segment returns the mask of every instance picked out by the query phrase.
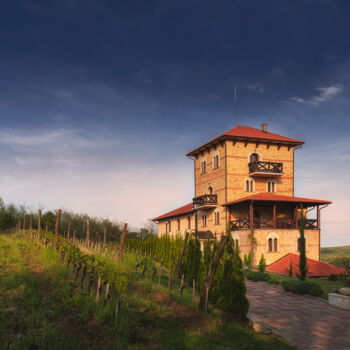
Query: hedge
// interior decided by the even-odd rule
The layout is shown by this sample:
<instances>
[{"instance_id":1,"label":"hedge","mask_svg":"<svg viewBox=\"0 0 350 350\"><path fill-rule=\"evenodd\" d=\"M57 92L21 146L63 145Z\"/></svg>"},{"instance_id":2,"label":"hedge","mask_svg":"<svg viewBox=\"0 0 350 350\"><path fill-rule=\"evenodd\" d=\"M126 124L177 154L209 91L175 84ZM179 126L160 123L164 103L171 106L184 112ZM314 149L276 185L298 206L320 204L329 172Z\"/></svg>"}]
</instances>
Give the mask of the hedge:
<instances>
[{"instance_id":1,"label":"hedge","mask_svg":"<svg viewBox=\"0 0 350 350\"><path fill-rule=\"evenodd\" d=\"M283 281L282 284L283 289L286 291L292 292L300 295L304 295L306 294L317 297L321 296L323 293L321 286L309 281L304 281L292 280L290 281Z\"/></svg>"},{"instance_id":2,"label":"hedge","mask_svg":"<svg viewBox=\"0 0 350 350\"><path fill-rule=\"evenodd\" d=\"M249 271L248 273L247 271L246 277L250 280L254 281L255 282L260 281L264 281L268 282L272 280L271 279L270 275L267 274L263 272L257 271Z\"/></svg>"}]
</instances>

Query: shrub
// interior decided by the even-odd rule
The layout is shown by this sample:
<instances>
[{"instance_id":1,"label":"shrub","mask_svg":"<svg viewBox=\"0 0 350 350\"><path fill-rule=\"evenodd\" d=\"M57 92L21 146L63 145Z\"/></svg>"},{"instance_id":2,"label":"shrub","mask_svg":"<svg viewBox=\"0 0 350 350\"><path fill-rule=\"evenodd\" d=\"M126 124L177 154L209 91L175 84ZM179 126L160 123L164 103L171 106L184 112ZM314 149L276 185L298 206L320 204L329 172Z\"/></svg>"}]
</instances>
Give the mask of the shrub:
<instances>
[{"instance_id":1,"label":"shrub","mask_svg":"<svg viewBox=\"0 0 350 350\"><path fill-rule=\"evenodd\" d=\"M266 261L263 254L262 255L259 262L259 271L261 272L265 272L266 265Z\"/></svg>"},{"instance_id":2,"label":"shrub","mask_svg":"<svg viewBox=\"0 0 350 350\"><path fill-rule=\"evenodd\" d=\"M337 281L338 280L338 276L334 274L332 274L327 278L331 281Z\"/></svg>"},{"instance_id":3,"label":"shrub","mask_svg":"<svg viewBox=\"0 0 350 350\"><path fill-rule=\"evenodd\" d=\"M312 296L316 296L316 297L320 296L324 293L323 292L322 288L318 285L314 283L309 281L304 281L293 280L289 281L283 281L282 284L283 289L286 291L292 292L296 294L303 295L308 294Z\"/></svg>"},{"instance_id":4,"label":"shrub","mask_svg":"<svg viewBox=\"0 0 350 350\"><path fill-rule=\"evenodd\" d=\"M271 276L263 272L259 271L251 271L247 273L246 276L249 280L251 280L255 282L259 281L263 281L270 282L271 280Z\"/></svg>"},{"instance_id":5,"label":"shrub","mask_svg":"<svg viewBox=\"0 0 350 350\"><path fill-rule=\"evenodd\" d=\"M225 312L227 314L240 318L245 318L249 308L249 303L246 294L246 288L245 284L241 258L240 258L238 249L233 249L233 242L231 236L229 235L228 243L226 244L225 251L223 258L221 273L218 279L217 288L218 295L216 304L218 308Z\"/></svg>"}]
</instances>

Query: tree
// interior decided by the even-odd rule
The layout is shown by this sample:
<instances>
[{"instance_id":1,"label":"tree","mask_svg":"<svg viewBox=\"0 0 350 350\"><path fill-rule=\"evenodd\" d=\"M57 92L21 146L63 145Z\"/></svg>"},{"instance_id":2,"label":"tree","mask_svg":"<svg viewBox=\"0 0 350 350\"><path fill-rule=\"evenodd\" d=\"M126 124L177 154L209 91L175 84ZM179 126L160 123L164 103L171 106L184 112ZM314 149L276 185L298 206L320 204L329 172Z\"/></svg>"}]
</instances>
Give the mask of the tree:
<instances>
[{"instance_id":1,"label":"tree","mask_svg":"<svg viewBox=\"0 0 350 350\"><path fill-rule=\"evenodd\" d=\"M239 251L238 247L234 248L233 240L229 237L223 258L223 266L218 285L218 291L217 306L226 313L237 318L245 318L249 307L249 303L246 294L246 289L243 270L242 261L239 255Z\"/></svg>"},{"instance_id":2,"label":"tree","mask_svg":"<svg viewBox=\"0 0 350 350\"><path fill-rule=\"evenodd\" d=\"M299 268L300 274L297 274L297 276L300 280L304 281L306 277L308 269L306 257L305 241L304 228L305 227L304 218L303 206L301 205L300 221L299 230L300 234L299 243L300 254L299 259Z\"/></svg>"},{"instance_id":3,"label":"tree","mask_svg":"<svg viewBox=\"0 0 350 350\"><path fill-rule=\"evenodd\" d=\"M193 279L197 280L199 274L201 262L202 254L198 237L195 234L195 237L191 237L187 245L181 269L181 271L185 276L187 284L192 284Z\"/></svg>"},{"instance_id":4,"label":"tree","mask_svg":"<svg viewBox=\"0 0 350 350\"><path fill-rule=\"evenodd\" d=\"M266 265L266 261L264 257L264 254L262 254L261 259L260 257L259 265L258 267L260 272L265 272Z\"/></svg>"}]
</instances>

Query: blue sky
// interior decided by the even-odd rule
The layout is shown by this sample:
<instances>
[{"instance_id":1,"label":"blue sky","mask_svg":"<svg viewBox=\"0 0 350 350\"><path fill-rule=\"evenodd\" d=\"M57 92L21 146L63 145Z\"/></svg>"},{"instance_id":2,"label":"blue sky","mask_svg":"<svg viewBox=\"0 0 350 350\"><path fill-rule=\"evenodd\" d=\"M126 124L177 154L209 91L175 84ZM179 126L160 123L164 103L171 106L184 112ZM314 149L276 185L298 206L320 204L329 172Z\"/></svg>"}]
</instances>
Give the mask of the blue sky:
<instances>
[{"instance_id":1,"label":"blue sky","mask_svg":"<svg viewBox=\"0 0 350 350\"><path fill-rule=\"evenodd\" d=\"M190 201L193 193L193 163L184 156L188 151L234 126L233 107L233 84L238 85L238 112L239 124L259 127L262 122L268 122L270 131L303 140L307 143L296 154L296 195L332 200L334 204L323 211L322 245L350 244L349 190L350 152L349 84L350 80L350 3L346 1L198 1L68 1L38 1L28 0L2 3L0 27L0 161L0 192L4 200L49 208L63 207L118 219L136 225L142 225L146 220Z\"/></svg>"}]
</instances>

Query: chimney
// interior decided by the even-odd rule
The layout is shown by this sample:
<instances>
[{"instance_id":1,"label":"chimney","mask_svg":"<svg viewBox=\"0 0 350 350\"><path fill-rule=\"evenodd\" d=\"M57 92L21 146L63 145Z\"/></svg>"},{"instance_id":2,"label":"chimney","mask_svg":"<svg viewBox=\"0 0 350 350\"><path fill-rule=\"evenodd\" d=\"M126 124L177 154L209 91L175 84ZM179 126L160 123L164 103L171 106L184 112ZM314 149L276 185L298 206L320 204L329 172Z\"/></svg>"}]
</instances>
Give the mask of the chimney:
<instances>
[{"instance_id":1,"label":"chimney","mask_svg":"<svg viewBox=\"0 0 350 350\"><path fill-rule=\"evenodd\" d=\"M264 123L262 124L261 125L261 129L263 132L267 132L267 128L268 124Z\"/></svg>"}]
</instances>

